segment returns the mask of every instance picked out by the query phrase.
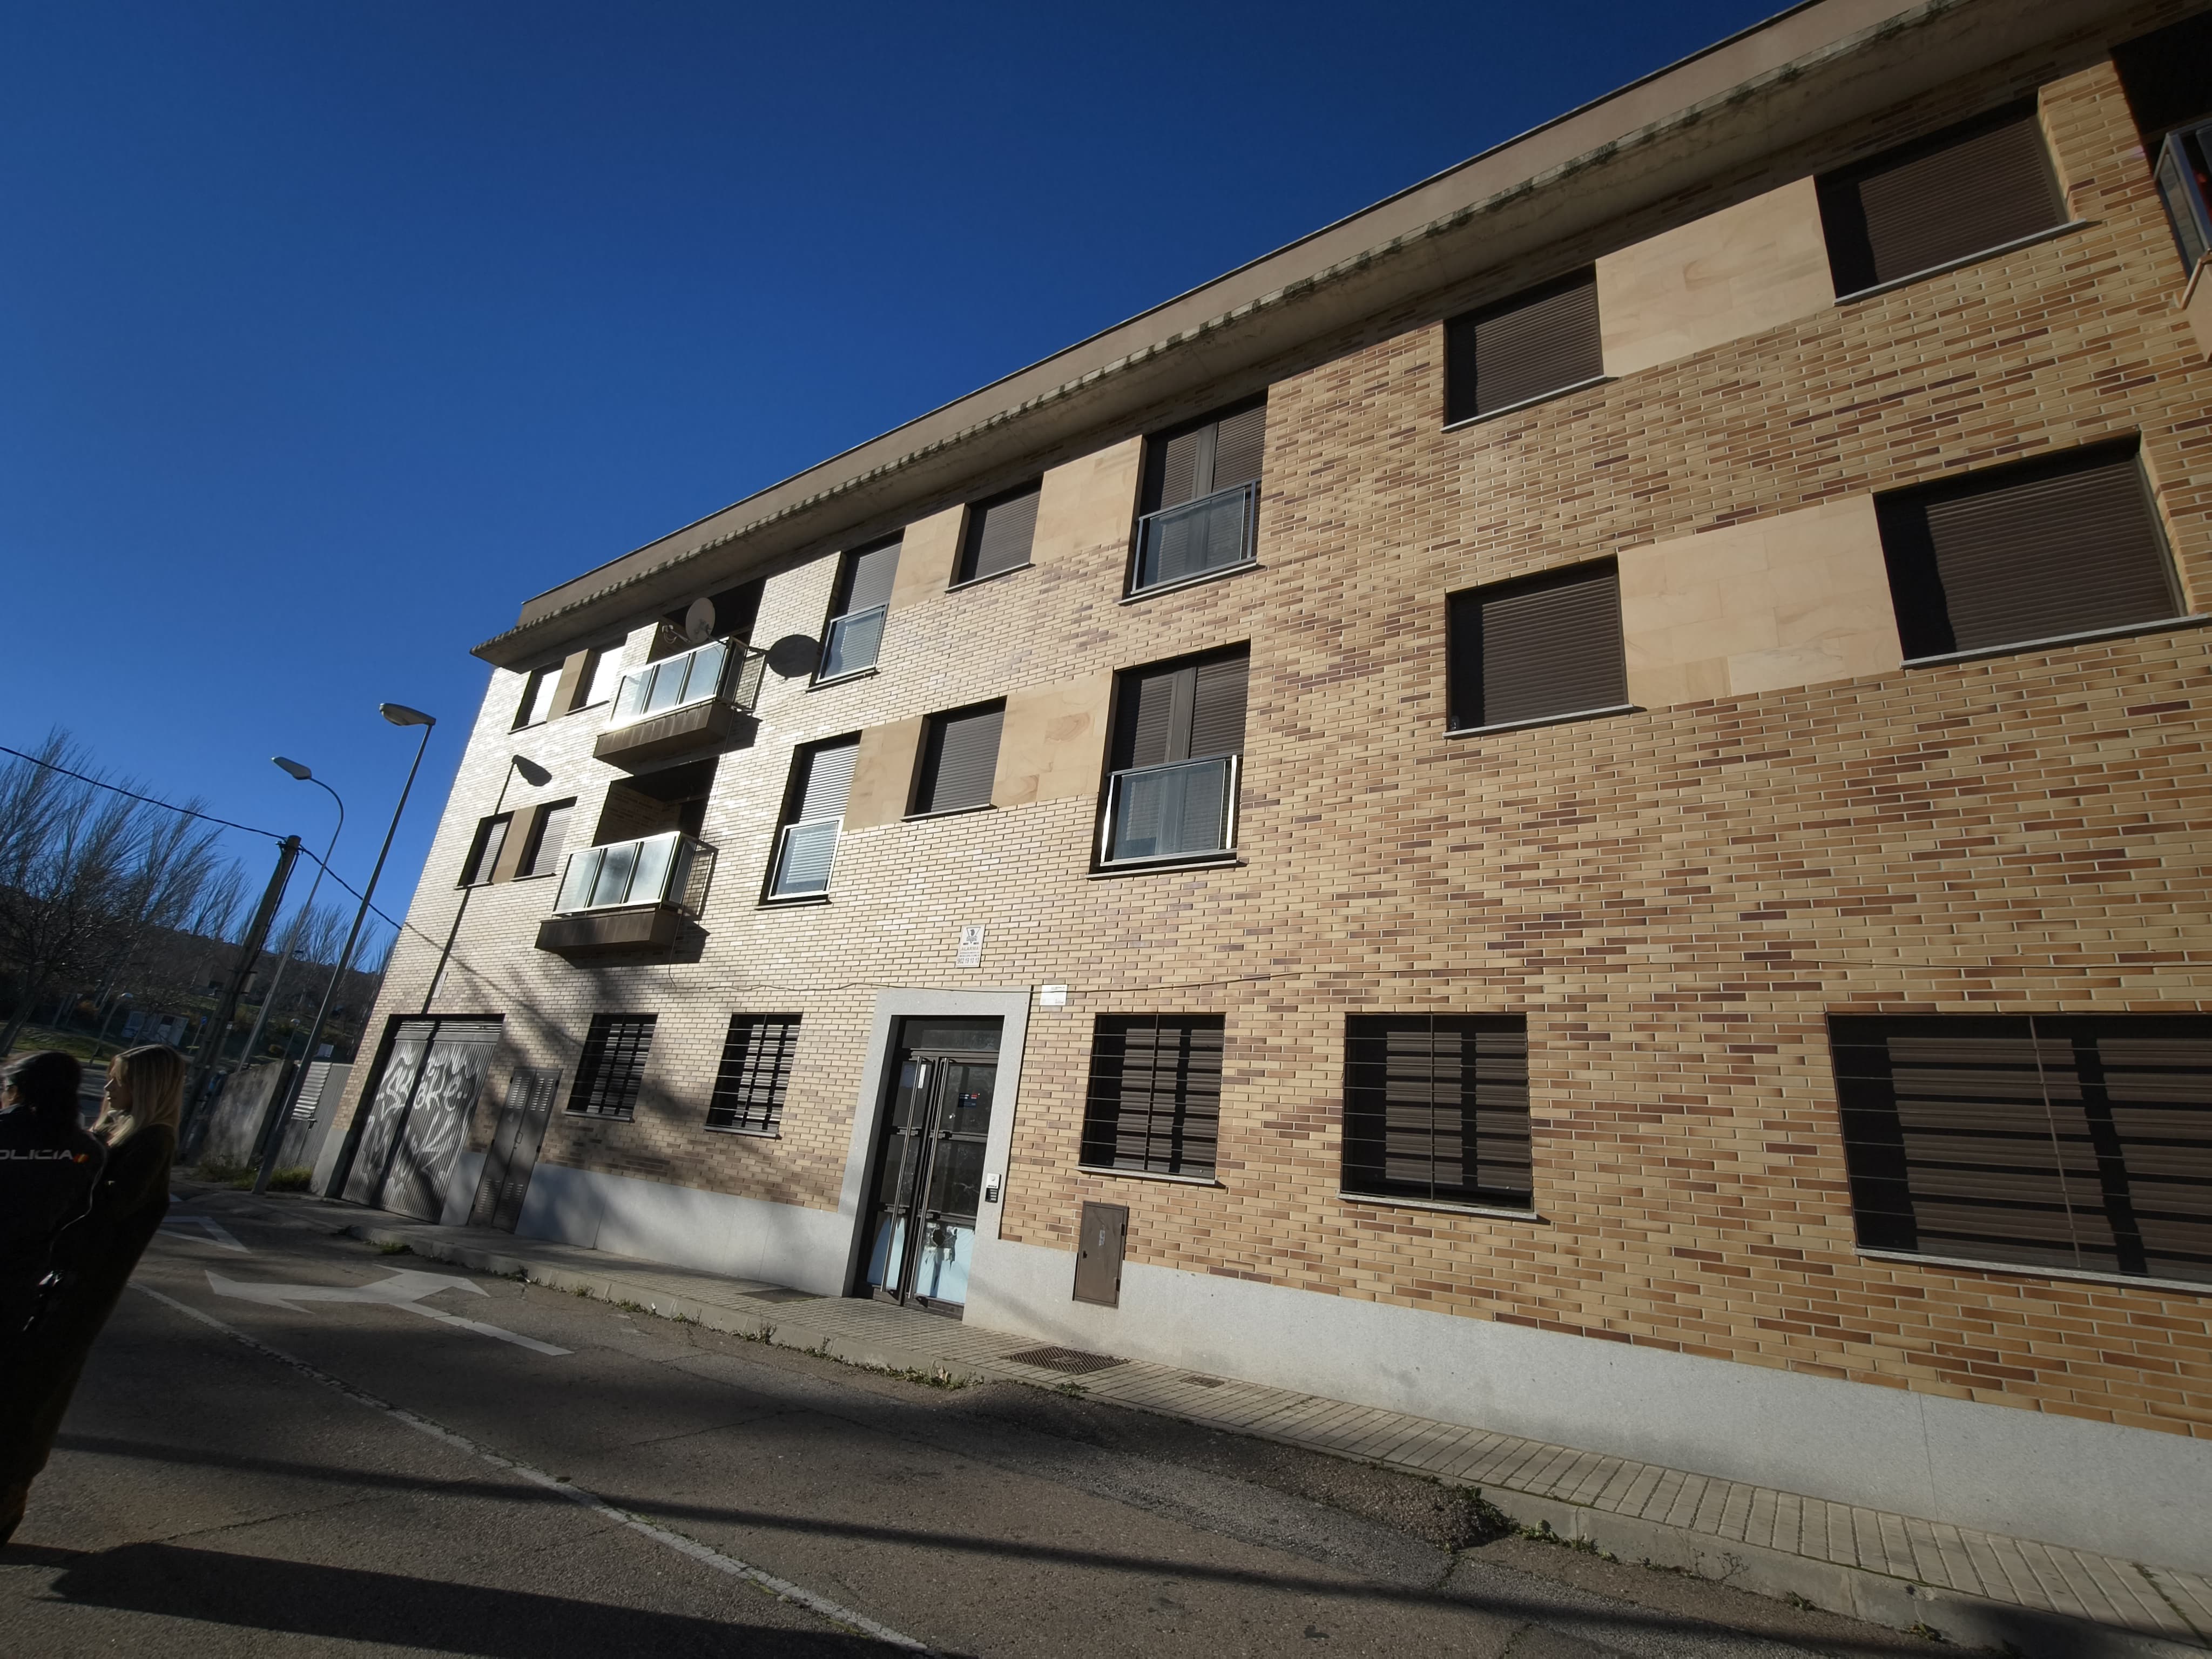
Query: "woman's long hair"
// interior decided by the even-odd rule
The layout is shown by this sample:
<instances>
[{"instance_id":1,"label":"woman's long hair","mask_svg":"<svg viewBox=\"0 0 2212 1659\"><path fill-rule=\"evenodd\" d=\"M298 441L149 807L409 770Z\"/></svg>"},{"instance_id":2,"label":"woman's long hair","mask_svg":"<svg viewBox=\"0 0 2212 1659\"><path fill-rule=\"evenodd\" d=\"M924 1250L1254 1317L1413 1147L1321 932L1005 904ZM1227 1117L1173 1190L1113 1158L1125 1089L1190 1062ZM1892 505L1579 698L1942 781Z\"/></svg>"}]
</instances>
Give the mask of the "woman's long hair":
<instances>
[{"instance_id":1,"label":"woman's long hair","mask_svg":"<svg viewBox=\"0 0 2212 1659\"><path fill-rule=\"evenodd\" d=\"M132 1048L117 1055L109 1066L110 1104L94 1130L112 1146L118 1145L143 1129L166 1126L174 1133L179 1128L186 1063L182 1055L169 1046L156 1044Z\"/></svg>"}]
</instances>

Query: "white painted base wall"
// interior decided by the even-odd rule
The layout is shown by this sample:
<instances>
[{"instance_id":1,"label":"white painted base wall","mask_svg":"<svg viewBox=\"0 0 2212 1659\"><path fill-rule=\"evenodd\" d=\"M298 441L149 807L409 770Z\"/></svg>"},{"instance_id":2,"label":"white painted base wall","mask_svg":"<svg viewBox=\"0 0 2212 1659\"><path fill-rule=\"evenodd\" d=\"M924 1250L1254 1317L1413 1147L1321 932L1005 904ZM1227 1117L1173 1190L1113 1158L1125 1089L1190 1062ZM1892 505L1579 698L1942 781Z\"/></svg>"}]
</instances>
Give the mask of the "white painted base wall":
<instances>
[{"instance_id":1,"label":"white painted base wall","mask_svg":"<svg viewBox=\"0 0 2212 1659\"><path fill-rule=\"evenodd\" d=\"M2212 1572L2212 1442L1951 1399L1133 1263L1125 1268L1118 1310L1073 1302L1073 1253L979 1237L966 1317L979 1326L1132 1358L1150 1360L1874 1508L2080 1547L2184 1570Z\"/></svg>"},{"instance_id":2,"label":"white painted base wall","mask_svg":"<svg viewBox=\"0 0 2212 1659\"><path fill-rule=\"evenodd\" d=\"M854 1229L850 1216L540 1163L535 1169L516 1230L517 1237L542 1238L829 1295L840 1294Z\"/></svg>"}]
</instances>

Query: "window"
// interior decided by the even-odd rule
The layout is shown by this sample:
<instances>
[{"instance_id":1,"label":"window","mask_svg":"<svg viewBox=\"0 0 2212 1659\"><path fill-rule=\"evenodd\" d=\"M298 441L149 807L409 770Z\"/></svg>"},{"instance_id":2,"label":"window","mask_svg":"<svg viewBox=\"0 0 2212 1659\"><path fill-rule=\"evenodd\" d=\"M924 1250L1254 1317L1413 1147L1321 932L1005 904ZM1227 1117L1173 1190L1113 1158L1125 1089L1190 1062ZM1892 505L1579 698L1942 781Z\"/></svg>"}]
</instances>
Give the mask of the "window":
<instances>
[{"instance_id":1,"label":"window","mask_svg":"<svg viewBox=\"0 0 2212 1659\"><path fill-rule=\"evenodd\" d=\"M551 665L534 671L528 676L514 726L517 729L542 723L551 717L556 693L562 672L562 665Z\"/></svg>"},{"instance_id":2,"label":"window","mask_svg":"<svg viewBox=\"0 0 2212 1659\"><path fill-rule=\"evenodd\" d=\"M1346 1021L1342 1187L1347 1194L1526 1209L1533 1201L1526 1021L1517 1016L1352 1016Z\"/></svg>"},{"instance_id":3,"label":"window","mask_svg":"<svg viewBox=\"0 0 2212 1659\"><path fill-rule=\"evenodd\" d=\"M878 657L886 611L896 575L901 543L896 538L874 547L844 554L830 621L827 624L817 681L832 679L873 667Z\"/></svg>"},{"instance_id":4,"label":"window","mask_svg":"<svg viewBox=\"0 0 2212 1659\"><path fill-rule=\"evenodd\" d=\"M1032 481L1020 489L970 507L967 514L960 556L955 575L956 583L976 580L1030 564L1041 494L1041 481Z\"/></svg>"},{"instance_id":5,"label":"window","mask_svg":"<svg viewBox=\"0 0 2212 1659\"><path fill-rule=\"evenodd\" d=\"M1453 731L1468 731L1531 723L1623 708L1627 704L1617 569L1609 560L1547 571L1453 594L1448 599L1449 719Z\"/></svg>"},{"instance_id":6,"label":"window","mask_svg":"<svg viewBox=\"0 0 2212 1659\"><path fill-rule=\"evenodd\" d=\"M1216 1167L1225 1036L1223 1016L1099 1016L1096 1021L1080 1157L1084 1165L1201 1179L1212 1177Z\"/></svg>"},{"instance_id":7,"label":"window","mask_svg":"<svg viewBox=\"0 0 2212 1659\"><path fill-rule=\"evenodd\" d=\"M913 815L926 815L970 809L990 805L1005 708L1003 701L984 706L931 716L927 724Z\"/></svg>"},{"instance_id":8,"label":"window","mask_svg":"<svg viewBox=\"0 0 2212 1659\"><path fill-rule=\"evenodd\" d=\"M1836 292L1844 296L1965 262L2060 226L2067 216L2033 104L2014 106L1820 178L1819 194Z\"/></svg>"},{"instance_id":9,"label":"window","mask_svg":"<svg viewBox=\"0 0 2212 1659\"><path fill-rule=\"evenodd\" d=\"M574 707L579 709L607 702L613 697L617 685L621 678L622 648L617 645L591 651L579 681L579 694Z\"/></svg>"},{"instance_id":10,"label":"window","mask_svg":"<svg viewBox=\"0 0 2212 1659\"><path fill-rule=\"evenodd\" d=\"M1105 866L1224 854L1234 846L1236 793L1246 715L1249 648L1242 646L1227 652L1122 673L1118 681L1112 756L1100 857Z\"/></svg>"},{"instance_id":11,"label":"window","mask_svg":"<svg viewBox=\"0 0 2212 1659\"><path fill-rule=\"evenodd\" d=\"M580 1056L568 1107L568 1113L629 1120L633 1117L658 1017L653 1014L623 1015L594 1014Z\"/></svg>"},{"instance_id":12,"label":"window","mask_svg":"<svg viewBox=\"0 0 2212 1659\"><path fill-rule=\"evenodd\" d=\"M1829 1024L1852 1207L1860 1247L1968 1260L2212 1283L2212 1019L2197 1016L1832 1017Z\"/></svg>"},{"instance_id":13,"label":"window","mask_svg":"<svg viewBox=\"0 0 2212 1659\"><path fill-rule=\"evenodd\" d=\"M859 740L854 736L798 751L784 820L780 829L768 896L773 899L812 896L826 893L843 815L849 795Z\"/></svg>"},{"instance_id":14,"label":"window","mask_svg":"<svg viewBox=\"0 0 2212 1659\"><path fill-rule=\"evenodd\" d=\"M518 876L524 878L553 875L557 871L574 804L573 799L548 803L532 809L532 818Z\"/></svg>"},{"instance_id":15,"label":"window","mask_svg":"<svg viewBox=\"0 0 2212 1659\"><path fill-rule=\"evenodd\" d=\"M1908 662L2124 629L2177 617L2182 609L2153 505L2131 441L2002 468L1876 498L1877 517L1905 658Z\"/></svg>"},{"instance_id":16,"label":"window","mask_svg":"<svg viewBox=\"0 0 2212 1659\"><path fill-rule=\"evenodd\" d=\"M512 814L503 814L480 820L466 860L460 885L468 886L488 884L493 879L512 821Z\"/></svg>"},{"instance_id":17,"label":"window","mask_svg":"<svg viewBox=\"0 0 2212 1659\"><path fill-rule=\"evenodd\" d=\"M1133 593L1194 580L1253 562L1255 557L1259 485L1263 456L1266 410L1263 400L1152 438L1146 444L1139 520L1131 590Z\"/></svg>"},{"instance_id":18,"label":"window","mask_svg":"<svg viewBox=\"0 0 2212 1659\"><path fill-rule=\"evenodd\" d=\"M708 1128L772 1133L780 1127L801 1018L798 1014L749 1015L732 1015L707 1118Z\"/></svg>"},{"instance_id":19,"label":"window","mask_svg":"<svg viewBox=\"0 0 2212 1659\"><path fill-rule=\"evenodd\" d=\"M1499 412L1604 378L1596 283L1593 266L1453 320L1446 325L1447 424Z\"/></svg>"}]
</instances>

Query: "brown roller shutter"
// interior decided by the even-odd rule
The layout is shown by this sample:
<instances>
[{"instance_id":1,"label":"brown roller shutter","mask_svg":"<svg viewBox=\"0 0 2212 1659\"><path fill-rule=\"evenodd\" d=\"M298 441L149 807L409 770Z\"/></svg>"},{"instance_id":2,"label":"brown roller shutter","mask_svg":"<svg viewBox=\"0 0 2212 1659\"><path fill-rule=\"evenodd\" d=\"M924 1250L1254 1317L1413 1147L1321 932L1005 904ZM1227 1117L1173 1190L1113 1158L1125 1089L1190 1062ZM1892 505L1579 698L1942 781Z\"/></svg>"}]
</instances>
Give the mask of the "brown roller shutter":
<instances>
[{"instance_id":1,"label":"brown roller shutter","mask_svg":"<svg viewBox=\"0 0 2212 1659\"><path fill-rule=\"evenodd\" d=\"M969 508L958 574L959 580L976 580L1025 565L1030 562L1042 483L1034 481L1018 490Z\"/></svg>"},{"instance_id":2,"label":"brown roller shutter","mask_svg":"<svg viewBox=\"0 0 2212 1659\"><path fill-rule=\"evenodd\" d=\"M930 720L925 746L921 782L915 811L920 813L948 811L989 803L1004 715L1002 702L983 708L939 715Z\"/></svg>"},{"instance_id":3,"label":"brown roller shutter","mask_svg":"<svg viewBox=\"0 0 2212 1659\"><path fill-rule=\"evenodd\" d=\"M1627 702L1617 574L1612 561L1559 570L1455 594L1449 599L1449 673L1452 726L1461 730L1537 720L1617 707Z\"/></svg>"},{"instance_id":4,"label":"brown roller shutter","mask_svg":"<svg viewBox=\"0 0 2212 1659\"><path fill-rule=\"evenodd\" d=\"M2165 620L2180 614L2179 599L2148 490L2131 441L1878 498L1877 512L1905 655L1908 660Z\"/></svg>"},{"instance_id":5,"label":"brown roller shutter","mask_svg":"<svg viewBox=\"0 0 2212 1659\"><path fill-rule=\"evenodd\" d=\"M1242 653L1204 662L1194 666L1190 729L1187 753L1193 759L1243 751L1249 678L1249 654Z\"/></svg>"},{"instance_id":6,"label":"brown roller shutter","mask_svg":"<svg viewBox=\"0 0 2212 1659\"><path fill-rule=\"evenodd\" d=\"M1216 414L1193 424L1156 436L1148 441L1141 509L1146 514L1178 506L1260 478L1266 425L1263 403Z\"/></svg>"},{"instance_id":7,"label":"brown roller shutter","mask_svg":"<svg viewBox=\"0 0 2212 1659\"><path fill-rule=\"evenodd\" d=\"M1597 294L1594 267L1529 291L1501 304L1452 320L1447 326L1447 419L1455 422L1489 413L1602 376L1603 365Z\"/></svg>"},{"instance_id":8,"label":"brown roller shutter","mask_svg":"<svg viewBox=\"0 0 2212 1659\"><path fill-rule=\"evenodd\" d=\"M2110 54L2141 133L2154 142L2172 129L2212 114L2212 13L2205 13L2113 46Z\"/></svg>"},{"instance_id":9,"label":"brown roller shutter","mask_svg":"<svg viewBox=\"0 0 2212 1659\"><path fill-rule=\"evenodd\" d=\"M1858 1240L1863 1248L2212 1283L2212 1019L2191 1016L2038 1016L1834 1018L1830 1022L1842 1130Z\"/></svg>"},{"instance_id":10,"label":"brown roller shutter","mask_svg":"<svg viewBox=\"0 0 2212 1659\"><path fill-rule=\"evenodd\" d=\"M842 817L848 799L858 751L857 738L817 747L806 756L805 775L793 821L799 822L830 817Z\"/></svg>"},{"instance_id":11,"label":"brown roller shutter","mask_svg":"<svg viewBox=\"0 0 2212 1659\"><path fill-rule=\"evenodd\" d=\"M1821 179L1819 189L1837 292L1844 295L1954 262L2063 223L2065 211L2033 106L2016 106Z\"/></svg>"},{"instance_id":12,"label":"brown roller shutter","mask_svg":"<svg viewBox=\"0 0 2212 1659\"><path fill-rule=\"evenodd\" d=\"M1123 677L1116 731L1115 769L1120 770L1242 751L1246 712L1249 651L1242 649L1193 662L1132 672Z\"/></svg>"},{"instance_id":13,"label":"brown roller shutter","mask_svg":"<svg viewBox=\"0 0 2212 1659\"><path fill-rule=\"evenodd\" d=\"M1218 425L1211 486L1213 492L1255 481L1261 477L1267 412L1263 404L1222 417Z\"/></svg>"},{"instance_id":14,"label":"brown roller shutter","mask_svg":"<svg viewBox=\"0 0 2212 1659\"><path fill-rule=\"evenodd\" d=\"M1342 1187L1348 1193L1444 1201L1527 1205L1533 1194L1526 1022L1516 1016L1359 1016L1346 1020Z\"/></svg>"},{"instance_id":15,"label":"brown roller shutter","mask_svg":"<svg viewBox=\"0 0 2212 1659\"><path fill-rule=\"evenodd\" d=\"M1132 674L1124 681L1122 717L1118 722L1116 769L1158 765L1185 756L1170 753L1179 732L1187 732L1192 677L1187 670L1171 669Z\"/></svg>"},{"instance_id":16,"label":"brown roller shutter","mask_svg":"<svg viewBox=\"0 0 2212 1659\"><path fill-rule=\"evenodd\" d=\"M845 601L839 613L846 616L887 604L893 588L901 545L897 541L850 555Z\"/></svg>"},{"instance_id":17,"label":"brown roller shutter","mask_svg":"<svg viewBox=\"0 0 2212 1659\"><path fill-rule=\"evenodd\" d=\"M1085 1165L1200 1177L1213 1174L1217 1162L1225 1026L1223 1016L1101 1016L1097 1019L1080 1157Z\"/></svg>"}]
</instances>

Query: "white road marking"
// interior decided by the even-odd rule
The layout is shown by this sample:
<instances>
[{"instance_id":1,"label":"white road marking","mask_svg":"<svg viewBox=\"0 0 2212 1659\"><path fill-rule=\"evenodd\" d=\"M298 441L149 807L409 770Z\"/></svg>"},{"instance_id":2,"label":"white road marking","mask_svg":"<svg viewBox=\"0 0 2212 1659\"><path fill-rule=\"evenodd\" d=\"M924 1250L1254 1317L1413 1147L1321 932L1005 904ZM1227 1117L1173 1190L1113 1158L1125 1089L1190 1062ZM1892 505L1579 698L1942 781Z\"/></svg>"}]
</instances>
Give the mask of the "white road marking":
<instances>
[{"instance_id":1,"label":"white road marking","mask_svg":"<svg viewBox=\"0 0 2212 1659\"><path fill-rule=\"evenodd\" d=\"M493 1466L514 1474L609 1520L629 1528L702 1565L753 1583L781 1599L803 1606L830 1622L917 1654L934 1656L933 1649L816 1593L617 1507L589 1492L519 1461L506 1456L460 1433L378 1397L177 1299L133 1279L131 1287L362 1406L381 1413L421 1433L470 1453Z\"/></svg>"},{"instance_id":2,"label":"white road marking","mask_svg":"<svg viewBox=\"0 0 2212 1659\"><path fill-rule=\"evenodd\" d=\"M216 1294L301 1312L301 1304L315 1302L383 1305L413 1313L456 1328L464 1328L550 1356L567 1356L572 1352L496 1327L423 1305L420 1298L449 1289L464 1290L480 1296L487 1294L481 1285L465 1278L409 1269L397 1271L382 1280L362 1287L247 1282L228 1279L209 1270L206 1275L211 1290Z\"/></svg>"},{"instance_id":3,"label":"white road marking","mask_svg":"<svg viewBox=\"0 0 2212 1659\"><path fill-rule=\"evenodd\" d=\"M249 1254L249 1248L210 1217L171 1212L162 1223L160 1231L169 1237L191 1239L193 1243L209 1243L234 1252ZM208 1236L205 1239L197 1238L185 1229L202 1229Z\"/></svg>"}]
</instances>

